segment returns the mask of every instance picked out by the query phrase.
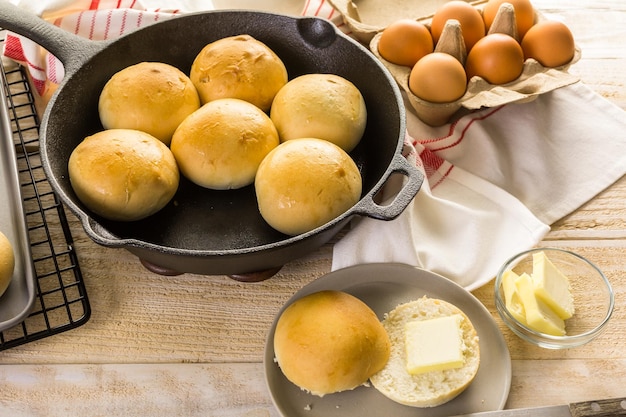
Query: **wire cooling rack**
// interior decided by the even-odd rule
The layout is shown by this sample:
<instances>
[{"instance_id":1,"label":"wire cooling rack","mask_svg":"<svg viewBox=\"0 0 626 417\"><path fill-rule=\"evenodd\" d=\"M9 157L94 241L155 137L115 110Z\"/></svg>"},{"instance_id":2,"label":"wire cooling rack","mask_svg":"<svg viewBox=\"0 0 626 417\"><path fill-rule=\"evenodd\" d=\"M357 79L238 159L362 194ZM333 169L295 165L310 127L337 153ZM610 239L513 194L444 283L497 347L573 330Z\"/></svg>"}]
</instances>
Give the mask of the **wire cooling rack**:
<instances>
[{"instance_id":1,"label":"wire cooling rack","mask_svg":"<svg viewBox=\"0 0 626 417\"><path fill-rule=\"evenodd\" d=\"M0 351L66 331L77 327L89 321L91 310L81 272L73 245L73 241L63 207L47 181L41 164L39 152L39 127L40 123L34 100L26 74L22 67L8 68L0 64L4 97L7 101L16 150L21 190L36 276L36 296L34 305L28 316L21 324L0 333Z\"/></svg>"}]
</instances>

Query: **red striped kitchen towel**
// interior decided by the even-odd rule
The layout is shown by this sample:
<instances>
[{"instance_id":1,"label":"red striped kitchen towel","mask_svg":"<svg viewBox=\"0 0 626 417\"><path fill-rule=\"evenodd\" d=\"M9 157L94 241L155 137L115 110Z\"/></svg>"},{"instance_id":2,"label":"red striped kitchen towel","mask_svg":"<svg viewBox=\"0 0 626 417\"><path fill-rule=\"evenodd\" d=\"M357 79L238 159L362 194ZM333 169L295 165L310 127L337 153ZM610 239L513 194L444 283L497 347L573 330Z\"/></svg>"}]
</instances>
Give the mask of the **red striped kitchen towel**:
<instances>
[{"instance_id":1,"label":"red striped kitchen towel","mask_svg":"<svg viewBox=\"0 0 626 417\"><path fill-rule=\"evenodd\" d=\"M303 16L313 16L327 19L331 21L343 32L349 35L351 32L349 27L344 22L342 15L326 0L305 0L305 4L302 13Z\"/></svg>"},{"instance_id":2,"label":"red striped kitchen towel","mask_svg":"<svg viewBox=\"0 0 626 417\"><path fill-rule=\"evenodd\" d=\"M178 1L170 1L167 8L161 7L147 7L140 0L58 0L52 1L30 0L12 0L18 6L34 13L46 20L68 31L89 39L98 40L110 39L160 20L169 18L185 10L176 7ZM46 90L52 88L62 80L64 73L63 66L60 61L30 40L22 36L10 32L6 34L3 55L27 67L38 95L46 96Z\"/></svg>"},{"instance_id":3,"label":"red striped kitchen towel","mask_svg":"<svg viewBox=\"0 0 626 417\"><path fill-rule=\"evenodd\" d=\"M14 4L37 15L61 28L89 39L102 40L114 38L133 30L173 16L180 13L201 11L215 9L211 0L169 0L165 2L161 0L9 0ZM64 72L61 62L32 41L22 36L8 32L5 39L3 55L25 66L29 71L34 86L38 94L43 97L53 91L63 78ZM307 0L301 14L318 16L330 19L345 32L349 33L349 28L343 24L342 16L325 1Z\"/></svg>"}]
</instances>

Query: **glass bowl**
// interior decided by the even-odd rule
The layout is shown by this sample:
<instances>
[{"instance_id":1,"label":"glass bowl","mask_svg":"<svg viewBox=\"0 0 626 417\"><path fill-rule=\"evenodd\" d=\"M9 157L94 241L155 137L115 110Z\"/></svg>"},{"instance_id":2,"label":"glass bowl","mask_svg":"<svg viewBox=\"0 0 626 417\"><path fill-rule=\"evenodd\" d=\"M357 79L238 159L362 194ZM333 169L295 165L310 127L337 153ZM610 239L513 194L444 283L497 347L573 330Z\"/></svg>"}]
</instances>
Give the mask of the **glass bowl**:
<instances>
[{"instance_id":1,"label":"glass bowl","mask_svg":"<svg viewBox=\"0 0 626 417\"><path fill-rule=\"evenodd\" d=\"M498 313L507 326L517 335L524 340L540 347L552 349L560 349L576 347L586 344L600 335L608 323L614 308L614 293L610 283L600 269L591 262L578 254L565 250L553 248L537 248L519 253L505 262L498 272L495 281L495 302ZM504 293L502 286L503 274L509 269L519 275L525 272L530 275L533 270L533 254L543 251L558 270L568 277L575 310L573 316L565 321L566 334L562 337L540 332L530 328L518 320L506 307Z\"/></svg>"}]
</instances>

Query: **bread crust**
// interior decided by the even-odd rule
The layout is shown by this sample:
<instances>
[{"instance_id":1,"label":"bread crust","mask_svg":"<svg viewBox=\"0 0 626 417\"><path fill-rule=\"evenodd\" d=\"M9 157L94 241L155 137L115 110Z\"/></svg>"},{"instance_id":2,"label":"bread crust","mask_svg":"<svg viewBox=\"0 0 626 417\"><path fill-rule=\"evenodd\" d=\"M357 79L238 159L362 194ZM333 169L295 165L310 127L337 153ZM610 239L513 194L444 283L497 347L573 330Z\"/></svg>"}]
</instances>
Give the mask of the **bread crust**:
<instances>
[{"instance_id":1,"label":"bread crust","mask_svg":"<svg viewBox=\"0 0 626 417\"><path fill-rule=\"evenodd\" d=\"M15 267L15 256L12 244L6 236L0 230L0 296L6 291L12 279Z\"/></svg>"},{"instance_id":2,"label":"bread crust","mask_svg":"<svg viewBox=\"0 0 626 417\"><path fill-rule=\"evenodd\" d=\"M273 342L276 360L286 378L304 390L319 396L353 389L366 383L369 377L380 370L388 360L390 349L389 339L377 316L367 305L357 298L345 292L328 290L314 293L295 301L286 308L277 321Z\"/></svg>"},{"instance_id":3,"label":"bread crust","mask_svg":"<svg viewBox=\"0 0 626 417\"><path fill-rule=\"evenodd\" d=\"M314 73L300 76L290 81L277 93L271 108L270 116L278 130L281 142L304 137L314 137L332 142L347 152L352 151L360 141L364 133L367 121L367 113L365 101L361 93L356 86L346 79L337 75L329 74Z\"/></svg>"},{"instance_id":4,"label":"bread crust","mask_svg":"<svg viewBox=\"0 0 626 417\"><path fill-rule=\"evenodd\" d=\"M199 93L202 103L205 104L213 100L225 98L238 98L249 102L267 112L270 108L275 95L288 81L288 74L285 66L281 59L265 44L246 34L219 39L205 46L197 55L190 70L190 78Z\"/></svg>"},{"instance_id":5,"label":"bread crust","mask_svg":"<svg viewBox=\"0 0 626 417\"><path fill-rule=\"evenodd\" d=\"M372 385L385 396L401 404L414 407L434 407L445 403L453 399L461 393L471 384L479 369L480 357L479 339L475 329L469 319L459 308L448 302L438 299L424 297L417 300L400 305L386 315L382 323L389 335L391 342L391 351L390 358L385 368L370 378ZM463 319L461 325L464 345L463 352L465 362L463 367L412 375L406 369L406 353L404 339L404 327L407 322L415 320L424 320L453 315L458 313Z\"/></svg>"},{"instance_id":6,"label":"bread crust","mask_svg":"<svg viewBox=\"0 0 626 417\"><path fill-rule=\"evenodd\" d=\"M255 181L255 189L260 212L264 219L274 228L288 235L295 235L307 232L325 224L345 212L360 200L362 189L362 179L357 166L350 156L339 147L325 140L314 138L301 138L282 143L267 155L259 167Z\"/></svg>"},{"instance_id":7,"label":"bread crust","mask_svg":"<svg viewBox=\"0 0 626 417\"><path fill-rule=\"evenodd\" d=\"M104 87L100 95L98 109L100 118L104 128L109 129L119 128L140 130L150 134L168 145L174 132L180 123L190 114L200 107L200 99L196 90L189 77L177 68L165 63L155 62L142 62L125 68L114 74Z\"/></svg>"},{"instance_id":8,"label":"bread crust","mask_svg":"<svg viewBox=\"0 0 626 417\"><path fill-rule=\"evenodd\" d=\"M92 211L105 218L118 221L133 221L142 219L151 215L162 209L173 197L178 189L179 173L175 159L170 150L165 144L154 137L142 131L127 129L111 129L98 132L84 139L74 150L70 156L68 166L71 185L80 201Z\"/></svg>"},{"instance_id":9,"label":"bread crust","mask_svg":"<svg viewBox=\"0 0 626 417\"><path fill-rule=\"evenodd\" d=\"M185 119L177 129L172 138L171 149L177 161L182 174L196 184L206 188L222 190L237 189L253 183L260 164L267 154L279 144L279 139L275 128L269 117L256 106L243 100L226 98L211 101Z\"/></svg>"}]
</instances>

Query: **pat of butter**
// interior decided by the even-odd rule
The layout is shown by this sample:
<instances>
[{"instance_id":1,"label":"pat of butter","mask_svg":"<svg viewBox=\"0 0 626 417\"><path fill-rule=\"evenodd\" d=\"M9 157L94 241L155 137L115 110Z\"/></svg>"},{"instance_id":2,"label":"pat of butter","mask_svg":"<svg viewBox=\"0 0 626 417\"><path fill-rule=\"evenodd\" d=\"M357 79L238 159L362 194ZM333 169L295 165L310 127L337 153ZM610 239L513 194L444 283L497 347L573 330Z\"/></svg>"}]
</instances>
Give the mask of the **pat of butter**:
<instances>
[{"instance_id":1,"label":"pat of butter","mask_svg":"<svg viewBox=\"0 0 626 417\"><path fill-rule=\"evenodd\" d=\"M567 319L573 316L574 312L574 305L573 298L571 294L569 279L560 271L556 267L547 257L544 252L533 253L533 269L532 278L536 294L562 319Z\"/></svg>"},{"instance_id":2,"label":"pat of butter","mask_svg":"<svg viewBox=\"0 0 626 417\"><path fill-rule=\"evenodd\" d=\"M461 367L464 363L463 350L463 343L460 326L463 318L460 314L425 320L412 321L405 324L405 342L407 362L406 361L407 371L411 374L419 374L432 371L443 370Z\"/></svg>"},{"instance_id":3,"label":"pat of butter","mask_svg":"<svg viewBox=\"0 0 626 417\"><path fill-rule=\"evenodd\" d=\"M516 282L520 276L511 270L506 270L502 276L502 287L504 294L506 308L516 320L525 325L527 325L525 314L525 309L517 289Z\"/></svg>"},{"instance_id":4,"label":"pat of butter","mask_svg":"<svg viewBox=\"0 0 626 417\"><path fill-rule=\"evenodd\" d=\"M559 317L543 300L536 295L531 276L526 273L522 273L516 281L517 290L525 309L525 314L527 326L535 330L540 332L557 336L565 335L565 325L564 320Z\"/></svg>"}]
</instances>

